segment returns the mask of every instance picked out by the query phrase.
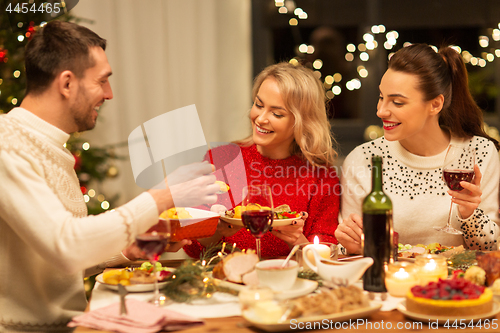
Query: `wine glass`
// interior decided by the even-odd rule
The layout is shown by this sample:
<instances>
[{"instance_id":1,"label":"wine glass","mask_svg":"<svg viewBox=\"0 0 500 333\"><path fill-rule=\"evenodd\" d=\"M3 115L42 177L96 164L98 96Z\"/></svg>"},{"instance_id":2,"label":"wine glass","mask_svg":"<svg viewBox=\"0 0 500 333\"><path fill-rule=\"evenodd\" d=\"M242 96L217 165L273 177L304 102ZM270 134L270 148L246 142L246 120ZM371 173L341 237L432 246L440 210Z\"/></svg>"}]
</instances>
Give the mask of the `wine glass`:
<instances>
[{"instance_id":1,"label":"wine glass","mask_svg":"<svg viewBox=\"0 0 500 333\"><path fill-rule=\"evenodd\" d=\"M451 144L448 148L442 170L442 178L450 189L454 191L460 191L464 188L460 184L461 181L471 182L474 176L475 154L473 149L469 146ZM450 208L448 219L446 226L440 227L435 226L434 229L452 234L460 235L462 232L452 227L451 224L453 202L452 200Z\"/></svg>"},{"instance_id":2,"label":"wine glass","mask_svg":"<svg viewBox=\"0 0 500 333\"><path fill-rule=\"evenodd\" d=\"M250 185L243 188L243 198L242 205L247 208L242 214L242 221L245 228L256 238L256 248L259 259L261 258L261 247L260 238L268 231L272 224L273 220L273 204L271 190L269 186L265 185Z\"/></svg>"},{"instance_id":3,"label":"wine glass","mask_svg":"<svg viewBox=\"0 0 500 333\"><path fill-rule=\"evenodd\" d=\"M171 236L170 225L170 219L159 219L158 223L146 232L136 236L136 244L145 254L153 266L154 286L154 293L153 297L149 302L157 306L161 305L165 302L166 298L165 294L160 294L158 284L158 280L156 264L158 261L160 256L166 249Z\"/></svg>"}]
</instances>

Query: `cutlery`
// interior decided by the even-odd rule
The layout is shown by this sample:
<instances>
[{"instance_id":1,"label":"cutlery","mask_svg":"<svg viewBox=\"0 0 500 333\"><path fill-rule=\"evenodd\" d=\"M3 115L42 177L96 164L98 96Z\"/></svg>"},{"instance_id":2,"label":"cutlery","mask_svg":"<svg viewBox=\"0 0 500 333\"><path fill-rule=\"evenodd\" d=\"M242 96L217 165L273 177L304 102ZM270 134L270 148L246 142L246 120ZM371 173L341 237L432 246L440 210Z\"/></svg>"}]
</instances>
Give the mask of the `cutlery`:
<instances>
[{"instance_id":1,"label":"cutlery","mask_svg":"<svg viewBox=\"0 0 500 333\"><path fill-rule=\"evenodd\" d=\"M295 245L292 249L291 251L283 263L281 267L282 268L286 267L287 264L290 259L295 253L298 249L300 245Z\"/></svg>"},{"instance_id":2,"label":"cutlery","mask_svg":"<svg viewBox=\"0 0 500 333\"><path fill-rule=\"evenodd\" d=\"M122 284L118 284L118 290L120 298L120 315L127 315L127 311L125 301L125 297L128 293L126 289Z\"/></svg>"}]
</instances>

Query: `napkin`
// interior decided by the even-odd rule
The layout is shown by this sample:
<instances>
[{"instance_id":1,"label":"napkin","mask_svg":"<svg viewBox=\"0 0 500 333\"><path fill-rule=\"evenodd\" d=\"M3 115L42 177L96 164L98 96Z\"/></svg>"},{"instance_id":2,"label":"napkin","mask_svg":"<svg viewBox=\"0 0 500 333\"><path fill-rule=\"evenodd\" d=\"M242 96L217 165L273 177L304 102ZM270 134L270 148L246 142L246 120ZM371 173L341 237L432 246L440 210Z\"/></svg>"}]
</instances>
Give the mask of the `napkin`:
<instances>
[{"instance_id":1,"label":"napkin","mask_svg":"<svg viewBox=\"0 0 500 333\"><path fill-rule=\"evenodd\" d=\"M204 324L203 320L195 318L163 308L154 306L153 304L143 302L133 299L125 299L128 315L120 316L120 303L114 303L108 306L94 310L79 316L74 317L68 325L70 327L83 326L101 330L108 330L126 333L150 333L165 330L170 331L188 328L195 326Z\"/></svg>"}]
</instances>

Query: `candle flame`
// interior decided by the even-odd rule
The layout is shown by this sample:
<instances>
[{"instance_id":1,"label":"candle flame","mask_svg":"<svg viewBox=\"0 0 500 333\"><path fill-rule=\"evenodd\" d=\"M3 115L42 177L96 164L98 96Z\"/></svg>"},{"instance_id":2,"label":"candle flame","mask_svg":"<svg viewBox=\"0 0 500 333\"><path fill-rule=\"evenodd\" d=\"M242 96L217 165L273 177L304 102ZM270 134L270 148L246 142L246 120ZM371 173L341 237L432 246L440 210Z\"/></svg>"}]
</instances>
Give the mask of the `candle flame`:
<instances>
[{"instance_id":1,"label":"candle flame","mask_svg":"<svg viewBox=\"0 0 500 333\"><path fill-rule=\"evenodd\" d=\"M394 273L394 277L400 279L405 279L409 278L409 273L404 270L404 268L400 268L399 271L398 271Z\"/></svg>"},{"instance_id":2,"label":"candle flame","mask_svg":"<svg viewBox=\"0 0 500 333\"><path fill-rule=\"evenodd\" d=\"M313 241L314 245L318 245L319 244L319 240L318 236L315 236Z\"/></svg>"}]
</instances>

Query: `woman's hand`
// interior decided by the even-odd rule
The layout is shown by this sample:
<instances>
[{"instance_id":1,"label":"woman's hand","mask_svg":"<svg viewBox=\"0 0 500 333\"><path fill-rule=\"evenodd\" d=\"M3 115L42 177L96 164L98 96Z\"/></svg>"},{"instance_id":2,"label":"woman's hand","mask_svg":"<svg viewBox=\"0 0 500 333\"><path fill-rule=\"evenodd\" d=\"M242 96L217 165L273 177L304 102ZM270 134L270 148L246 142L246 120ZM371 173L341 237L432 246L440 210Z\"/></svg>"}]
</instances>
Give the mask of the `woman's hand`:
<instances>
[{"instance_id":1,"label":"woman's hand","mask_svg":"<svg viewBox=\"0 0 500 333\"><path fill-rule=\"evenodd\" d=\"M475 175L472 183L461 181L460 184L464 189L460 191L455 191L449 190L448 192L452 197L452 202L458 205L459 214L462 219L466 219L470 217L478 207L481 201L481 197L482 193L480 186L482 175L478 166L479 165L475 165L474 168Z\"/></svg>"},{"instance_id":2,"label":"woman's hand","mask_svg":"<svg viewBox=\"0 0 500 333\"><path fill-rule=\"evenodd\" d=\"M341 245L342 244L344 246L349 254L360 254L362 250L361 245L361 238L363 230L363 223L362 219L359 215L355 214L350 214L349 217L343 220L343 223L339 224L335 232L335 236Z\"/></svg>"},{"instance_id":3,"label":"woman's hand","mask_svg":"<svg viewBox=\"0 0 500 333\"><path fill-rule=\"evenodd\" d=\"M280 226L273 227L272 234L286 242L290 247L299 244L305 243L309 242L303 233L303 227L306 220L308 216L307 212L301 212L301 218L295 221L292 225Z\"/></svg>"}]
</instances>

